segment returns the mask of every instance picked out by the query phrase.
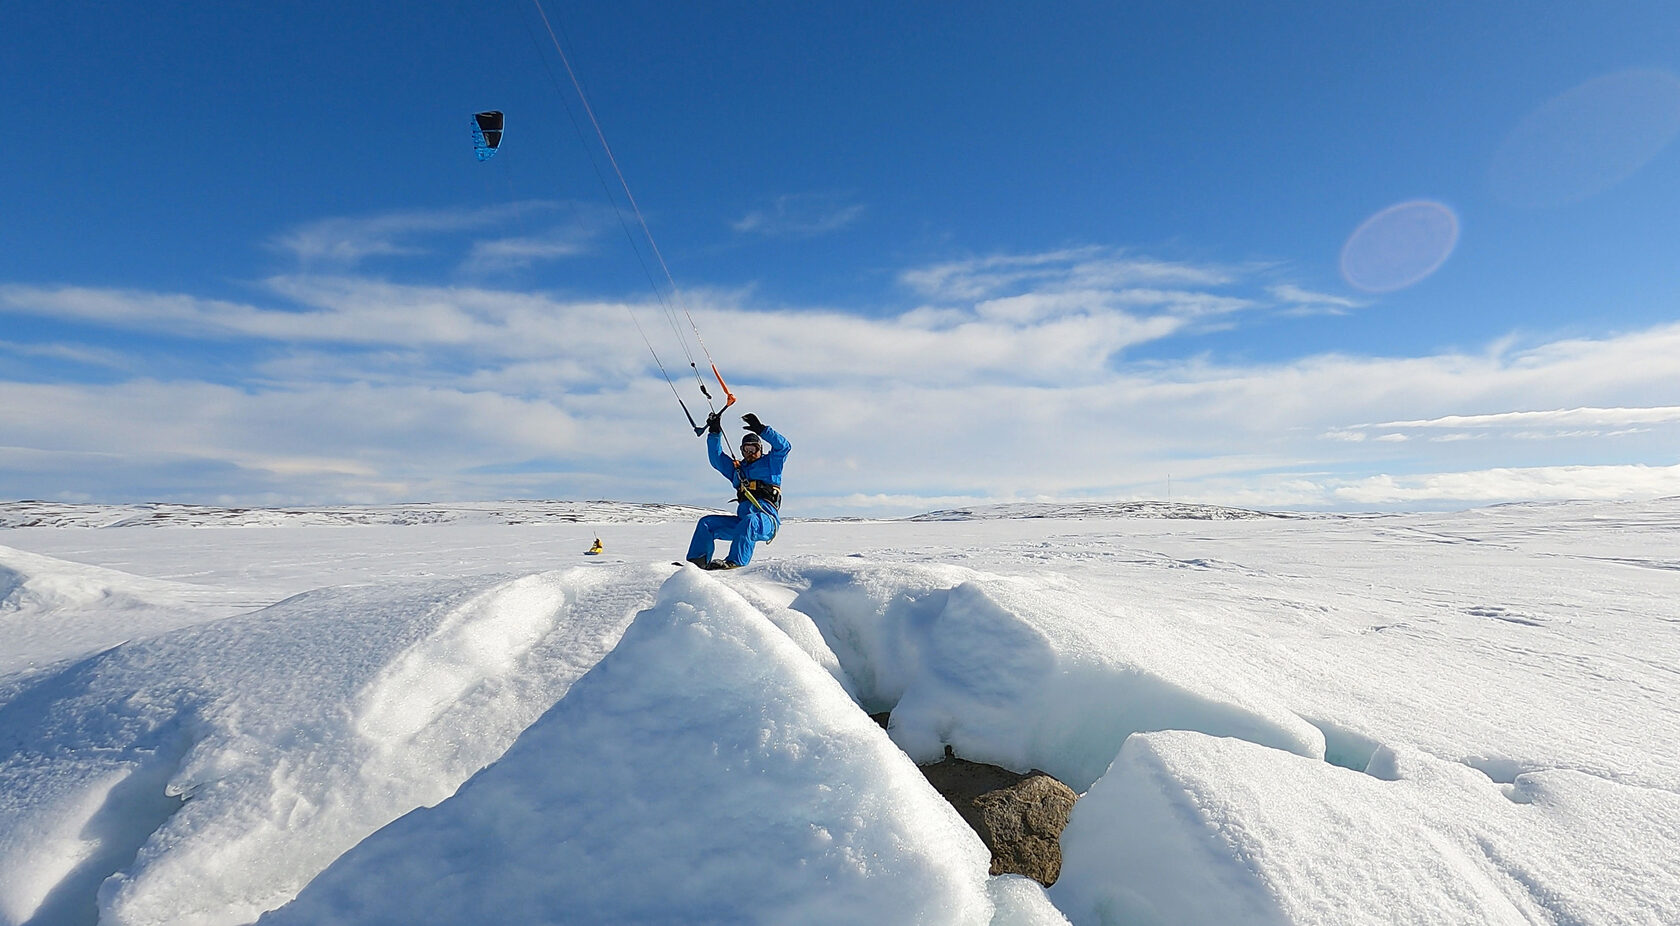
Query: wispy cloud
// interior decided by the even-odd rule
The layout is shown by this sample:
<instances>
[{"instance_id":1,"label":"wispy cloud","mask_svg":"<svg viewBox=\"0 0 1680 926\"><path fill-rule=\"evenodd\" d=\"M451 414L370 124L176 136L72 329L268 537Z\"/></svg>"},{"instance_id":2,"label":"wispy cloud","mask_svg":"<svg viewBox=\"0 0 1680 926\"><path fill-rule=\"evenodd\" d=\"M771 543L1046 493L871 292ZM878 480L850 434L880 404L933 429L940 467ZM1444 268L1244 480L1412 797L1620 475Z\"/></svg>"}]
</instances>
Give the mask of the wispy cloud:
<instances>
[{"instance_id":1,"label":"wispy cloud","mask_svg":"<svg viewBox=\"0 0 1680 926\"><path fill-rule=\"evenodd\" d=\"M0 341L0 351L18 356L41 358L89 366L116 369L133 369L132 356L121 351L72 343L54 343L40 344Z\"/></svg>"},{"instance_id":2,"label":"wispy cloud","mask_svg":"<svg viewBox=\"0 0 1680 926\"><path fill-rule=\"evenodd\" d=\"M730 224L733 231L773 237L814 237L834 232L852 225L861 219L867 211L864 205L848 201L849 197L837 194L808 193L779 196L761 208L753 210Z\"/></svg>"},{"instance_id":3,"label":"wispy cloud","mask_svg":"<svg viewBox=\"0 0 1680 926\"><path fill-rule=\"evenodd\" d=\"M418 255L427 253L428 249L416 241L431 235L482 228L505 221L514 214L514 207L503 205L473 209L410 210L360 217L331 217L297 226L272 238L268 245L273 249L289 253L305 264L325 263L350 267L371 256Z\"/></svg>"},{"instance_id":4,"label":"wispy cloud","mask_svg":"<svg viewBox=\"0 0 1680 926\"><path fill-rule=\"evenodd\" d=\"M200 298L185 294L65 287L0 286L0 311L97 324L123 330L160 333L186 339L248 338L288 343L320 343L325 345L465 348L505 357L551 355L584 346L602 347L614 303L558 302L537 295L470 287L409 286L356 277L292 275L269 278L263 287L282 307Z\"/></svg>"},{"instance_id":5,"label":"wispy cloud","mask_svg":"<svg viewBox=\"0 0 1680 926\"><path fill-rule=\"evenodd\" d=\"M1332 488L1335 499L1362 505L1399 505L1448 502L1477 503L1520 500L1623 499L1633 497L1663 497L1680 491L1680 466L1616 465L1583 465L1517 468L1498 468L1474 471L1403 476L1380 475L1358 480Z\"/></svg>"},{"instance_id":6,"label":"wispy cloud","mask_svg":"<svg viewBox=\"0 0 1680 926\"><path fill-rule=\"evenodd\" d=\"M1368 303L1355 299L1313 291L1291 284L1280 284L1267 287L1270 296L1283 305L1283 314L1296 316L1315 315L1342 315L1359 308L1365 307Z\"/></svg>"},{"instance_id":7,"label":"wispy cloud","mask_svg":"<svg viewBox=\"0 0 1680 926\"><path fill-rule=\"evenodd\" d=\"M978 301L1023 291L1115 290L1133 287L1177 286L1211 288L1227 285L1237 280L1236 270L1130 256L1122 251L1094 246L1020 255L997 255L940 263L903 272L899 277L902 283L927 298Z\"/></svg>"},{"instance_id":8,"label":"wispy cloud","mask_svg":"<svg viewBox=\"0 0 1680 926\"><path fill-rule=\"evenodd\" d=\"M1368 426L1376 428L1495 428L1519 425L1527 427L1539 424L1577 426L1611 427L1642 424L1680 422L1680 405L1638 408L1582 408L1530 411L1516 411L1475 415L1451 415L1430 419L1390 422Z\"/></svg>"},{"instance_id":9,"label":"wispy cloud","mask_svg":"<svg viewBox=\"0 0 1680 926\"><path fill-rule=\"evenodd\" d=\"M731 348L750 359L751 377L765 383L834 385L884 380L938 383L946 388L995 381L1052 385L1100 381L1117 354L1136 345L1172 336L1259 304L1249 299L1204 290L1127 285L1131 281L1231 280L1225 271L1134 259L1116 263L1093 252L1072 260L1061 254L1021 259L1033 269L1012 286L990 285L987 299L966 301L976 285L950 269L933 272L923 291L945 307L922 307L878 318L818 309L747 310L731 294L689 293L705 325L732 332ZM655 304L580 302L489 288L404 285L350 275L293 274L272 277L263 284L277 306L196 298L190 295L64 287L0 286L0 309L188 337L261 339L289 344L345 345L367 350L384 347L415 351L449 348L491 363L553 357L555 369L575 368L582 378L641 366L640 352L620 350L637 319L668 357L682 356L684 350L661 320L663 309ZM931 288L931 278L949 279L952 289L940 294Z\"/></svg>"},{"instance_id":10,"label":"wispy cloud","mask_svg":"<svg viewBox=\"0 0 1680 926\"><path fill-rule=\"evenodd\" d=\"M1357 441L1382 438L1373 436L1380 432L1405 440L1407 431L1425 432L1421 435L1435 441L1480 439L1495 434L1514 440L1545 440L1628 436L1645 432L1650 426L1680 423L1680 405L1631 408L1581 408L1513 411L1468 415L1445 415L1440 417L1354 425L1334 429L1325 436L1338 440Z\"/></svg>"},{"instance_id":11,"label":"wispy cloud","mask_svg":"<svg viewBox=\"0 0 1680 926\"><path fill-rule=\"evenodd\" d=\"M746 409L787 430L798 448L798 514L931 500L1091 499L1164 495L1169 475L1177 498L1267 506L1400 505L1607 493L1680 494L1670 468L1680 411L1680 324L1617 335L1395 358L1319 355L1266 364L1219 363L1205 357L1128 364L1128 349L1276 307L1275 270L1154 260L1098 247L942 263L905 272L922 305L868 316L819 308L752 306L750 294L690 291L695 314ZM0 313L26 313L101 328L237 344L251 359L235 382L3 383L0 429L14 449L0 455L0 495L103 492L103 497L238 498L249 502L435 499L530 495L712 500L697 445L629 320L635 312L697 409L702 406L659 305L580 300L481 286L414 286L353 275L297 273L270 278L248 303L115 289L0 286Z\"/></svg>"},{"instance_id":12,"label":"wispy cloud","mask_svg":"<svg viewBox=\"0 0 1680 926\"><path fill-rule=\"evenodd\" d=\"M462 268L467 273L477 275L530 266L539 262L580 255L588 252L588 241L575 230L552 231L545 236L513 237L474 242Z\"/></svg>"},{"instance_id":13,"label":"wispy cloud","mask_svg":"<svg viewBox=\"0 0 1680 926\"><path fill-rule=\"evenodd\" d=\"M459 252L458 236L487 231L491 238L471 243L465 269L476 272L525 266L533 262L571 256L584 252L587 240L603 225L597 209L571 208L569 225L532 234L522 231L526 225L547 225L565 204L542 199L472 208L399 211L367 216L333 217L302 224L277 235L266 242L269 249L294 256L300 266L312 271L350 271L371 258L436 256Z\"/></svg>"}]
</instances>

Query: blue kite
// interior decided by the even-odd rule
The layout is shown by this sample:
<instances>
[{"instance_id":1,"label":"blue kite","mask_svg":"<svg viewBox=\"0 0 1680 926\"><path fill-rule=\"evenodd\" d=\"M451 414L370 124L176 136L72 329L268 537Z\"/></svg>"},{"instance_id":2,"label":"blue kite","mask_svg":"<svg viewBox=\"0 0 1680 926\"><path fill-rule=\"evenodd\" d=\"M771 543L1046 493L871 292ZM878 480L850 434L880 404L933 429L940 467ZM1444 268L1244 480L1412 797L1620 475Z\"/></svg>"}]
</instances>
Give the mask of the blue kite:
<instances>
[{"instance_id":1,"label":"blue kite","mask_svg":"<svg viewBox=\"0 0 1680 926\"><path fill-rule=\"evenodd\" d=\"M503 133L504 118L502 111L487 111L477 113L473 118L472 131L477 159L482 162L492 158L499 148Z\"/></svg>"}]
</instances>

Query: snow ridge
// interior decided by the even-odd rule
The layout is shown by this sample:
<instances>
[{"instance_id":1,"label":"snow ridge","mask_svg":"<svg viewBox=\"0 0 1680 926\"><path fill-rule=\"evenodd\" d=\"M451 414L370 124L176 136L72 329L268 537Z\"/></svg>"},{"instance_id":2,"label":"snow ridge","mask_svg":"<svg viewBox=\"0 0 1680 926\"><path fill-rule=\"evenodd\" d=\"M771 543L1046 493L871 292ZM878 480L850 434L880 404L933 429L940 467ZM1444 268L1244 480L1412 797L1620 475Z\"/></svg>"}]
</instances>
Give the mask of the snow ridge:
<instances>
[{"instance_id":1,"label":"snow ridge","mask_svg":"<svg viewBox=\"0 0 1680 926\"><path fill-rule=\"evenodd\" d=\"M621 642L494 764L437 807L408 814L346 854L291 904L261 920L263 926L491 922L767 922L826 924L988 923L995 906L987 886L988 853L953 810L823 669L752 605L716 579L686 566L666 582L656 605L637 616ZM470 879L448 878L463 858L481 859Z\"/></svg>"},{"instance_id":2,"label":"snow ridge","mask_svg":"<svg viewBox=\"0 0 1680 926\"><path fill-rule=\"evenodd\" d=\"M810 615L850 678L865 711L892 711L890 735L916 762L938 762L949 744L964 758L1023 772L1041 768L1081 792L1102 775L1129 735L1143 730L1186 729L1239 738L1321 760L1325 754L1324 734L1280 703L1237 685L1205 661L1186 653L1153 617L1116 603L1097 604L1075 585L1057 577L1002 577L957 567L891 566L812 560L775 563L768 573L801 591L790 607Z\"/></svg>"},{"instance_id":3,"label":"snow ridge","mask_svg":"<svg viewBox=\"0 0 1680 926\"><path fill-rule=\"evenodd\" d=\"M233 926L285 902L338 855L404 811L446 798L461 782L496 757L614 643L634 612L650 601L662 572L639 567L580 568L517 578L488 576L316 590L250 614L130 643L29 681L0 710L0 907L0 924L21 924L54 909L99 910L101 921L141 926Z\"/></svg>"}]
</instances>

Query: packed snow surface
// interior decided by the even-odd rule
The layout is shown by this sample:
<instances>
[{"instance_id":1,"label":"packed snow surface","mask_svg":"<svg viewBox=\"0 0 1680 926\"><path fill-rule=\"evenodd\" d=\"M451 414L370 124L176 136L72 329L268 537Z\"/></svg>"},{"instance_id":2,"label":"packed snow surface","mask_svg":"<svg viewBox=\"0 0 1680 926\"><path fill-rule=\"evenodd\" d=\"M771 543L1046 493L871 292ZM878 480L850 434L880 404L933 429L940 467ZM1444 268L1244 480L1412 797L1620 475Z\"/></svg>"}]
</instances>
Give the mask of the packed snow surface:
<instances>
[{"instance_id":1,"label":"packed snow surface","mask_svg":"<svg viewBox=\"0 0 1680 926\"><path fill-rule=\"evenodd\" d=\"M326 509L152 517L113 509L14 503L0 532L0 924L731 922L1034 923L1680 923L1680 499L1650 502L1505 506L1455 514L1366 517L1233 517L1184 506L1084 506L1082 513L971 511L901 522L791 522L751 568L716 574L668 564L685 545L693 513L582 503L404 506L401 518ZM966 759L1052 773L1082 793L1063 838L1063 874L1048 891L1018 876L988 877L986 851L913 768L950 749ZM607 553L580 556L598 535ZM887 731L866 715L891 710Z\"/></svg>"}]
</instances>

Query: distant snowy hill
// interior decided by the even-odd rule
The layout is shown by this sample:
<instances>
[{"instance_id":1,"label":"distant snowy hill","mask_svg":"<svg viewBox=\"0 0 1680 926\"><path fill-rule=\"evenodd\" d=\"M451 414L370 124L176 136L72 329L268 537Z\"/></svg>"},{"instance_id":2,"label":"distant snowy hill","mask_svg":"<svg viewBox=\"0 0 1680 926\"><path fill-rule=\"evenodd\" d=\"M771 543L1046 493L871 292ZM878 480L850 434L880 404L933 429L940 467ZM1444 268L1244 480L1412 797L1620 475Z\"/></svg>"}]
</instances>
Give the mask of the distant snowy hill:
<instances>
[{"instance_id":1,"label":"distant snowy hill","mask_svg":"<svg viewBox=\"0 0 1680 926\"><path fill-rule=\"evenodd\" d=\"M369 506L225 507L157 503L122 505L83 504L28 501L0 503L0 529L27 527L283 527L361 525L601 523L645 523L692 519L711 510L686 506L606 501L515 500L498 502L424 503Z\"/></svg>"},{"instance_id":2,"label":"distant snowy hill","mask_svg":"<svg viewBox=\"0 0 1680 926\"><path fill-rule=\"evenodd\" d=\"M1144 518L1203 520L1239 520L1303 516L1295 513L1283 514L1217 506L1153 501L1066 504L1052 503L1015 503L933 511L907 519L917 521L956 521L1008 519Z\"/></svg>"},{"instance_id":3,"label":"distant snowy hill","mask_svg":"<svg viewBox=\"0 0 1680 926\"><path fill-rule=\"evenodd\" d=\"M157 503L118 505L28 501L0 502L0 529L34 527L119 528L138 527L278 527L467 524L496 525L578 523L583 524L633 524L692 520L713 510L681 505L603 501L523 500L457 503L419 503L367 506L226 507ZM1230 521L1235 520L1334 516L1268 512L1208 505L1151 501L1091 503L1012 503L933 511L902 520L926 522L1037 519L1126 518Z\"/></svg>"}]
</instances>

